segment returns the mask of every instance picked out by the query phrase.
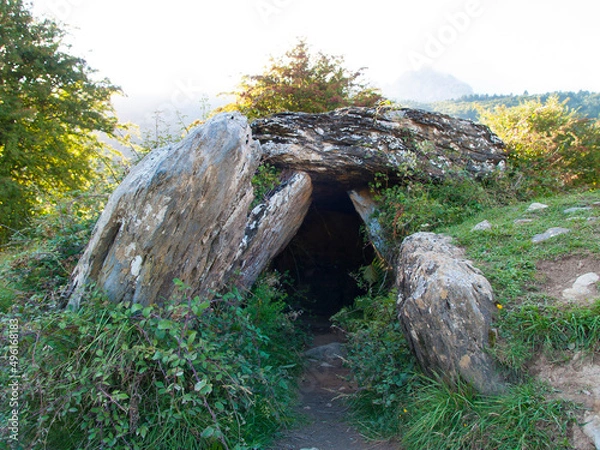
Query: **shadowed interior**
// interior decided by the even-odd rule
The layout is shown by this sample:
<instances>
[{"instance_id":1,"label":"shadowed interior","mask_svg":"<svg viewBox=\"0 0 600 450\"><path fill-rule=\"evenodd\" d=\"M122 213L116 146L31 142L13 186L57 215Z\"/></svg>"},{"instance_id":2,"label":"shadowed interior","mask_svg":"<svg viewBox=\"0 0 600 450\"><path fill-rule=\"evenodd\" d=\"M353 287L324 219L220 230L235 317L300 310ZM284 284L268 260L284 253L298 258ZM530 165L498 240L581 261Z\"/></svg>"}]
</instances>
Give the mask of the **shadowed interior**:
<instances>
[{"instance_id":1,"label":"shadowed interior","mask_svg":"<svg viewBox=\"0 0 600 450\"><path fill-rule=\"evenodd\" d=\"M374 253L371 246L365 243L361 231L362 221L345 191L330 192L325 196L316 196L297 234L288 245L273 261L272 267L282 273L287 273L292 282L289 288L290 302L294 308L300 308L309 314L328 318L345 306L351 305L355 297L364 293L358 286L351 273L356 273L361 266L371 263Z\"/></svg>"}]
</instances>

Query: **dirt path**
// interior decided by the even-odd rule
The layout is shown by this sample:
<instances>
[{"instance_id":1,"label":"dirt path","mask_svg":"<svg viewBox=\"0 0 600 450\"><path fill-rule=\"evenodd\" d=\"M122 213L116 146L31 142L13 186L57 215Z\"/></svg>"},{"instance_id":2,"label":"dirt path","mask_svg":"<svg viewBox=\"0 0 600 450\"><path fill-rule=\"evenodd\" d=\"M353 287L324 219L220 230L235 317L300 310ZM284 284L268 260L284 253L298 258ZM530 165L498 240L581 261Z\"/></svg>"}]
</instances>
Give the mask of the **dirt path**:
<instances>
[{"instance_id":1,"label":"dirt path","mask_svg":"<svg viewBox=\"0 0 600 450\"><path fill-rule=\"evenodd\" d=\"M288 431L282 439L273 444L271 450L399 450L398 445L390 442L381 442L367 441L347 422L348 408L345 404L344 397L355 391L356 387L347 381L349 370L343 366L341 358L325 358L321 360L310 360L300 384L300 413L306 417L307 423L295 429ZM316 335L313 347L317 347L334 342L338 337L331 333Z\"/></svg>"}]
</instances>

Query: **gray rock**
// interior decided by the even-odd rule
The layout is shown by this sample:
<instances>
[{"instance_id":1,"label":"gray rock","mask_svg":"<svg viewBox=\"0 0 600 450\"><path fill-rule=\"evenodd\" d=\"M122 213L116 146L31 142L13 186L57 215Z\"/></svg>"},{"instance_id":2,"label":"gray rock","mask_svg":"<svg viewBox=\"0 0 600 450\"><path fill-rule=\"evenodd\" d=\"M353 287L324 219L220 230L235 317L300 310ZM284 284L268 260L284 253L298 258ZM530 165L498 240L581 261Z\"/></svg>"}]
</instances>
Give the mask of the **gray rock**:
<instances>
[{"instance_id":1,"label":"gray rock","mask_svg":"<svg viewBox=\"0 0 600 450\"><path fill-rule=\"evenodd\" d=\"M95 228L91 239L72 276L69 305L78 308L86 285L94 281L114 302L131 301L144 304L161 303L169 300L174 290L173 279L178 278L193 287L194 295L204 295L223 286L230 272L234 259L243 238L249 206L253 198L251 180L260 162L260 148L253 140L246 118L237 113L220 114L193 131L181 143L152 151L132 170L111 196Z\"/></svg>"},{"instance_id":2,"label":"gray rock","mask_svg":"<svg viewBox=\"0 0 600 450\"><path fill-rule=\"evenodd\" d=\"M542 210L548 208L548 205L541 203L535 202L533 203L525 210L529 212Z\"/></svg>"},{"instance_id":3,"label":"gray rock","mask_svg":"<svg viewBox=\"0 0 600 450\"><path fill-rule=\"evenodd\" d=\"M290 175L288 179L281 184L274 194L263 203L256 206L251 212L246 222L244 236L239 246L230 270L231 275L230 282L243 289L251 286L263 270L280 250L286 247L301 225L311 204L312 184L310 177L301 171Z\"/></svg>"},{"instance_id":4,"label":"gray rock","mask_svg":"<svg viewBox=\"0 0 600 450\"><path fill-rule=\"evenodd\" d=\"M485 220L475 225L471 230L472 231L483 231L490 230L492 227L491 223L489 221Z\"/></svg>"},{"instance_id":5,"label":"gray rock","mask_svg":"<svg viewBox=\"0 0 600 450\"><path fill-rule=\"evenodd\" d=\"M337 342L333 342L328 344L316 347L310 349L305 352L305 356L312 359L319 361L325 361L323 362L338 360L347 356L347 350L344 344Z\"/></svg>"},{"instance_id":6,"label":"gray rock","mask_svg":"<svg viewBox=\"0 0 600 450\"><path fill-rule=\"evenodd\" d=\"M600 276L593 272L589 272L578 277L571 287L563 290L562 295L563 299L575 301L587 299L595 295L593 287L600 280Z\"/></svg>"},{"instance_id":7,"label":"gray rock","mask_svg":"<svg viewBox=\"0 0 600 450\"><path fill-rule=\"evenodd\" d=\"M512 222L516 225L520 225L528 223L531 223L535 220L531 219L517 219Z\"/></svg>"},{"instance_id":8,"label":"gray rock","mask_svg":"<svg viewBox=\"0 0 600 450\"><path fill-rule=\"evenodd\" d=\"M393 177L399 169L406 170L425 179L442 179L458 168L478 177L504 167L505 157L504 144L486 127L464 120L440 114L411 109L371 108L345 108L322 114L292 113L278 114L252 122L253 135L262 145L267 156L274 165L307 172L311 176L316 189L327 188L334 181L351 189L365 186L377 172L386 173Z\"/></svg>"},{"instance_id":9,"label":"gray rock","mask_svg":"<svg viewBox=\"0 0 600 450\"><path fill-rule=\"evenodd\" d=\"M560 235L570 232L570 229L558 227L554 227L547 230L543 233L533 236L531 240L534 243L539 243Z\"/></svg>"},{"instance_id":10,"label":"gray rock","mask_svg":"<svg viewBox=\"0 0 600 450\"><path fill-rule=\"evenodd\" d=\"M593 442L597 450L600 450L600 416L592 413L586 413L584 420L585 425L583 426L583 430L584 434L590 438Z\"/></svg>"},{"instance_id":11,"label":"gray rock","mask_svg":"<svg viewBox=\"0 0 600 450\"><path fill-rule=\"evenodd\" d=\"M430 233L417 233L406 238L401 247L400 259L397 270L399 319L405 336L424 371L430 375L438 374L451 383L459 378L469 382L480 392L490 394L502 391L504 386L495 370L493 362L486 352L495 305L491 286L484 276L465 259L461 251L450 243L450 238Z\"/></svg>"},{"instance_id":12,"label":"gray rock","mask_svg":"<svg viewBox=\"0 0 600 450\"><path fill-rule=\"evenodd\" d=\"M588 211L592 210L592 207L572 207L567 209L566 209L562 212L565 214L570 214L578 212Z\"/></svg>"}]
</instances>

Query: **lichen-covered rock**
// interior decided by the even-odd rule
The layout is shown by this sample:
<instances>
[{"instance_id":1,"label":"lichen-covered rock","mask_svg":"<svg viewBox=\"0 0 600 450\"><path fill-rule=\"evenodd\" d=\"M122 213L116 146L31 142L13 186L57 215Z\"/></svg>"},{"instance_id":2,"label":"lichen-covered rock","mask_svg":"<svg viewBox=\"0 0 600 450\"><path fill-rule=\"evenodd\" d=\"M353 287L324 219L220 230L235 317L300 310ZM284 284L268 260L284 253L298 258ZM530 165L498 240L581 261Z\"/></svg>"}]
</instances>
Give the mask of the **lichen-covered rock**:
<instances>
[{"instance_id":1,"label":"lichen-covered rock","mask_svg":"<svg viewBox=\"0 0 600 450\"><path fill-rule=\"evenodd\" d=\"M112 195L96 226L89 244L74 271L70 292L69 305L75 308L79 306L85 285L93 281L114 301L131 301L146 304L167 301L173 293L175 277L192 286L195 293L205 294L222 286L235 258L244 235L249 206L253 198L251 180L260 162L260 148L253 140L246 118L236 112L217 116L194 131L179 144L152 151L132 170Z\"/></svg>"},{"instance_id":2,"label":"lichen-covered rock","mask_svg":"<svg viewBox=\"0 0 600 450\"><path fill-rule=\"evenodd\" d=\"M491 286L484 276L463 257L461 250L450 243L450 238L432 233L417 233L406 238L401 247L397 273L399 319L406 338L424 371L431 375L438 374L451 383L460 378L473 385L479 391L487 394L496 393L502 390L502 384L494 369L493 362L486 352L488 346L492 316L495 308Z\"/></svg>"},{"instance_id":3,"label":"lichen-covered rock","mask_svg":"<svg viewBox=\"0 0 600 450\"><path fill-rule=\"evenodd\" d=\"M269 263L280 251L284 249L297 232L302 223L311 203L312 185L310 177L301 171L289 175L268 199L254 208L249 216L246 224L244 237L240 245L231 269L231 278L233 283L242 288L251 286L260 274Z\"/></svg>"},{"instance_id":4,"label":"lichen-covered rock","mask_svg":"<svg viewBox=\"0 0 600 450\"><path fill-rule=\"evenodd\" d=\"M504 144L486 126L440 114L411 109L371 108L345 108L322 114L292 113L278 114L252 122L253 136L260 141L267 156L272 164L309 173L315 184L329 184L333 182L344 185L352 189L371 181L374 173L392 173L410 170L414 176L425 179L442 178L456 170L464 170L475 176L487 174L503 166L505 159Z\"/></svg>"}]
</instances>

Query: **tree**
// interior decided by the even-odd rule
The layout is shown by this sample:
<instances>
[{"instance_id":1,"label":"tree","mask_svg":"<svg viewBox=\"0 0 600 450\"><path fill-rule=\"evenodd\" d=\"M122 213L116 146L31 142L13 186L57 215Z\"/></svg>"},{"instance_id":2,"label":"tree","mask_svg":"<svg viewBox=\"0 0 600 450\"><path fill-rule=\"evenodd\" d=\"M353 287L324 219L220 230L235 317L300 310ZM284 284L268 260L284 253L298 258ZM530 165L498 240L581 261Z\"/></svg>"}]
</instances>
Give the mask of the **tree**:
<instances>
[{"instance_id":1,"label":"tree","mask_svg":"<svg viewBox=\"0 0 600 450\"><path fill-rule=\"evenodd\" d=\"M539 190L556 190L564 186L582 186L597 187L600 183L600 122L583 116L567 106L568 99L561 102L558 96L554 95L547 98L545 102L538 100L530 100L513 107L500 106L491 111L481 111L481 118L507 145L509 159L513 167L529 178L529 185L537 184Z\"/></svg>"},{"instance_id":2,"label":"tree","mask_svg":"<svg viewBox=\"0 0 600 450\"><path fill-rule=\"evenodd\" d=\"M225 111L238 110L252 119L284 111L318 113L349 106L375 106L384 99L377 91L360 81L364 68L353 72L343 67L344 61L342 57L322 54L311 55L307 43L301 40L281 58L271 58L271 64L262 75L247 75L243 77L237 91L232 92L236 97L236 101L220 109Z\"/></svg>"},{"instance_id":3,"label":"tree","mask_svg":"<svg viewBox=\"0 0 600 450\"><path fill-rule=\"evenodd\" d=\"M68 48L63 44L64 32L51 20L38 21L34 18L21 0L0 0L0 226L0 239L6 239L10 230L22 228L42 201L75 190L84 189L102 174L100 168L103 151L97 132L112 134L116 125L110 97L120 90L107 80L96 81L92 77L93 72L84 60L67 53Z\"/></svg>"}]
</instances>

